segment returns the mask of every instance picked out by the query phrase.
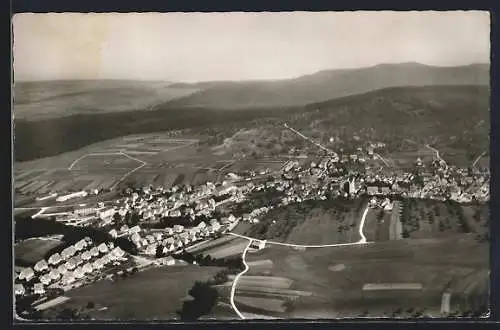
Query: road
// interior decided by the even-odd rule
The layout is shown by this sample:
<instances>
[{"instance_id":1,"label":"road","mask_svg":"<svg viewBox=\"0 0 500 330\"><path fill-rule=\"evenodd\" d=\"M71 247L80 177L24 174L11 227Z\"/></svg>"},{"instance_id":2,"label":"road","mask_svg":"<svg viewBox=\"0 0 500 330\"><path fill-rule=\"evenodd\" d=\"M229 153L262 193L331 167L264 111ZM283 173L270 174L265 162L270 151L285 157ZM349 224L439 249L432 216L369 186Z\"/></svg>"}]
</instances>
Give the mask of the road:
<instances>
[{"instance_id":1,"label":"road","mask_svg":"<svg viewBox=\"0 0 500 330\"><path fill-rule=\"evenodd\" d=\"M278 245L291 247L306 248L318 248L331 247L350 246L366 244L370 244L374 242L367 242L366 237L363 231L367 214L368 214L369 209L368 205L364 211L359 226L358 231L360 238L357 242L349 243L332 244L320 245L304 245L284 243L269 241L266 240L266 244L274 245ZM237 284L238 280L250 269L245 259L246 255L251 244L255 240L261 241L257 239L243 235L232 233L228 234L238 237L247 239L249 242L243 252L242 257L243 264L245 265L245 269L237 275L233 281L231 289L230 300L231 305L234 310L241 319L246 319L240 311L239 311L234 302L234 297Z\"/></svg>"},{"instance_id":2,"label":"road","mask_svg":"<svg viewBox=\"0 0 500 330\"><path fill-rule=\"evenodd\" d=\"M373 154L379 159L388 167L390 167L390 166L386 161L380 154L376 153Z\"/></svg>"},{"instance_id":3,"label":"road","mask_svg":"<svg viewBox=\"0 0 500 330\"><path fill-rule=\"evenodd\" d=\"M447 164L446 161L443 160L445 159L442 159L438 150L432 147L427 144L425 146L436 153L436 157L437 157L439 161L444 163L447 168L448 166Z\"/></svg>"},{"instance_id":4,"label":"road","mask_svg":"<svg viewBox=\"0 0 500 330\"><path fill-rule=\"evenodd\" d=\"M234 297L237 284L238 281L240 277L246 273L249 269L249 267L245 259L247 253L253 240L249 238L249 242L248 244L245 248L242 255L242 260L245 267L243 271L236 275L235 280L234 278L233 282L230 295L230 303L232 307L237 314L241 319L245 319L245 318L241 313L236 306L234 302Z\"/></svg>"},{"instance_id":5,"label":"road","mask_svg":"<svg viewBox=\"0 0 500 330\"><path fill-rule=\"evenodd\" d=\"M475 160L472 165L472 167L475 167L477 162L481 159L480 158L486 154L486 151L485 151L481 153Z\"/></svg>"},{"instance_id":6,"label":"road","mask_svg":"<svg viewBox=\"0 0 500 330\"><path fill-rule=\"evenodd\" d=\"M306 136L300 132L293 128L287 125L289 124L285 123L284 126L286 128L303 138L311 143L315 145L321 149L330 153L335 153L335 152L325 147L317 142Z\"/></svg>"}]
</instances>

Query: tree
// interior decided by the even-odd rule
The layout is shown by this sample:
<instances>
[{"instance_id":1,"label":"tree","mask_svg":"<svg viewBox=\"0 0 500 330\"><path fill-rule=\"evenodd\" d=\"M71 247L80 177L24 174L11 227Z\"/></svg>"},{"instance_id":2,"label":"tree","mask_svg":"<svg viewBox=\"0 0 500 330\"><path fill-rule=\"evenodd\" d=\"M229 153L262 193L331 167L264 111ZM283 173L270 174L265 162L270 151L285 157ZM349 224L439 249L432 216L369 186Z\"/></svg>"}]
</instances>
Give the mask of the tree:
<instances>
[{"instance_id":1,"label":"tree","mask_svg":"<svg viewBox=\"0 0 500 330\"><path fill-rule=\"evenodd\" d=\"M163 247L162 245L158 245L156 248L156 258L162 258L164 255L163 251Z\"/></svg>"},{"instance_id":2,"label":"tree","mask_svg":"<svg viewBox=\"0 0 500 330\"><path fill-rule=\"evenodd\" d=\"M123 220L121 215L117 212L115 212L113 216L113 218L115 222L117 225L121 225L123 224Z\"/></svg>"}]
</instances>

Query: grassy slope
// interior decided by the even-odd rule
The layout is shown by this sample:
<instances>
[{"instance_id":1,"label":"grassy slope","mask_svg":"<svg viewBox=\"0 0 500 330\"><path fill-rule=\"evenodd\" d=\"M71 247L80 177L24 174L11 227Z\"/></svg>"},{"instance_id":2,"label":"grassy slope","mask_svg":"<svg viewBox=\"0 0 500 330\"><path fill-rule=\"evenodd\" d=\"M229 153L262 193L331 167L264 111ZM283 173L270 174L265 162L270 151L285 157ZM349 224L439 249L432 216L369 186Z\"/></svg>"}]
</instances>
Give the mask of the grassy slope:
<instances>
[{"instance_id":1,"label":"grassy slope","mask_svg":"<svg viewBox=\"0 0 500 330\"><path fill-rule=\"evenodd\" d=\"M195 281L204 281L209 279L222 268L215 267L178 266L167 266L140 273L128 278L118 280L114 282L106 281L101 281L89 286L76 289L69 292L66 296L72 298L68 302L47 311L46 318L53 318L64 308L83 308L91 300L99 307L109 307L104 311L94 311L88 314L92 317L99 320L149 320L153 319L168 320L179 319L175 312L181 309L183 298L187 297L188 293Z\"/></svg>"},{"instance_id":2,"label":"grassy slope","mask_svg":"<svg viewBox=\"0 0 500 330\"><path fill-rule=\"evenodd\" d=\"M388 64L365 68L341 70L327 70L293 79L270 81L227 82L196 84L192 87L203 87L199 92L166 103L164 108L206 107L230 109L236 109L248 107L287 106L304 105L310 103L351 95L363 93L379 89L397 86L452 85L489 85L489 70L488 65L475 65L456 67L438 67L428 66L416 63L404 63L402 64Z\"/></svg>"},{"instance_id":3,"label":"grassy slope","mask_svg":"<svg viewBox=\"0 0 500 330\"><path fill-rule=\"evenodd\" d=\"M83 114L151 109L152 106L180 97L186 96L198 90L191 88L171 87L169 82L114 81L110 80L83 81L54 81L32 82L17 82L14 87L14 114L16 118L25 118L31 120L38 120L46 118L55 118L79 114Z\"/></svg>"},{"instance_id":4,"label":"grassy slope","mask_svg":"<svg viewBox=\"0 0 500 330\"><path fill-rule=\"evenodd\" d=\"M337 248L308 249L302 252L283 247L272 247L257 255L248 255L247 261L269 259L273 261L272 276L280 276L292 279L294 283L292 289L310 291L314 293L311 297L303 297L295 301L283 317L310 317L316 313L323 313L322 317L335 317L339 314L357 316L368 310L379 317L398 308L425 308L429 311L439 312L440 299L443 292L449 284L458 296L465 284L467 274L478 274L489 269L488 244L477 244L475 239L454 237L446 239L418 239L386 242L365 246ZM364 283L379 283L404 282L423 283L423 292L404 292L362 293L361 289ZM336 273L328 267L342 263L346 268Z\"/></svg>"},{"instance_id":5,"label":"grassy slope","mask_svg":"<svg viewBox=\"0 0 500 330\"><path fill-rule=\"evenodd\" d=\"M396 147L403 141L402 137L408 138L422 142L445 145L461 150L472 149L474 155L488 147L489 105L489 91L487 87L471 86L440 86L434 87L392 88L311 105L306 107L263 109L250 109L230 112L216 109L195 109L118 112L114 113L83 115L34 122L15 120L15 160L20 161L49 156L76 149L95 142L125 135L188 128L196 132L220 137L234 134L239 128L262 127L274 127L274 131L281 132L283 122L288 121L298 129L320 140L325 140L332 135L337 135L340 140L351 140L355 133L363 140L376 139L386 141ZM273 148L278 147L285 149L298 138L289 132L290 141L279 141L279 145L270 142L283 136L264 136L255 133L255 140L259 142L262 150L269 151ZM478 128L474 125L482 120L486 123Z\"/></svg>"}]
</instances>

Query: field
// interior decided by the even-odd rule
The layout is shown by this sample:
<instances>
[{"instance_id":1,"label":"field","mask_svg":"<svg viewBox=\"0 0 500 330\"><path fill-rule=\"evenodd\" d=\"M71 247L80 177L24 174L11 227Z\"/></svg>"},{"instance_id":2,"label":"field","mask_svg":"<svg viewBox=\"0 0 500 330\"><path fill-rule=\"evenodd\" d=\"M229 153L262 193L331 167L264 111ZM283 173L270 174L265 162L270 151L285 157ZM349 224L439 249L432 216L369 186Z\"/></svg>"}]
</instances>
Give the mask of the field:
<instances>
[{"instance_id":1,"label":"field","mask_svg":"<svg viewBox=\"0 0 500 330\"><path fill-rule=\"evenodd\" d=\"M418 158L425 164L430 164L436 157L435 152L429 149L424 146L418 147L414 147L410 145L408 151L392 153L387 156L383 156L389 163L391 165L398 168L413 168Z\"/></svg>"},{"instance_id":2,"label":"field","mask_svg":"<svg viewBox=\"0 0 500 330\"><path fill-rule=\"evenodd\" d=\"M402 215L401 220L403 224L403 237L421 238L438 237L453 235L460 233L484 233L487 229L489 218L488 209L488 205L478 206L470 205L464 208L459 204L451 201L443 202L433 200L413 199L405 199L402 203ZM478 220L474 219L475 209L479 209L480 214Z\"/></svg>"},{"instance_id":3,"label":"field","mask_svg":"<svg viewBox=\"0 0 500 330\"><path fill-rule=\"evenodd\" d=\"M266 169L277 170L281 168L286 161L285 159L237 160L215 155L207 148L196 147L198 139L191 136L181 137L166 133L156 133L144 135L132 135L95 144L76 151L63 154L53 157L31 161L15 163L15 181L16 199L33 196L44 196L55 192L61 194L74 191L96 189L113 189L121 183L130 182L137 185L148 185L168 187L175 185L199 185L209 181L213 182L224 179L229 172L238 173L252 169L258 171Z\"/></svg>"},{"instance_id":4,"label":"field","mask_svg":"<svg viewBox=\"0 0 500 330\"><path fill-rule=\"evenodd\" d=\"M196 251L196 253L200 253L204 255L208 255L216 259L221 259L229 257L237 256L241 255L244 250L248 244L248 240L241 238L236 238L220 245L213 246L205 249L205 248L201 251Z\"/></svg>"},{"instance_id":5,"label":"field","mask_svg":"<svg viewBox=\"0 0 500 330\"><path fill-rule=\"evenodd\" d=\"M34 238L25 240L15 245L15 255L16 263L32 265L44 258L47 252L62 244L61 240L55 239L42 239Z\"/></svg>"},{"instance_id":6,"label":"field","mask_svg":"<svg viewBox=\"0 0 500 330\"><path fill-rule=\"evenodd\" d=\"M147 110L151 109L157 104L179 97L186 96L197 90L193 88L177 88L166 82L153 82L106 80L98 81L76 81L18 82L14 88L15 93L14 106L14 111L16 118L43 119L87 113L102 113L142 109Z\"/></svg>"},{"instance_id":7,"label":"field","mask_svg":"<svg viewBox=\"0 0 500 330\"><path fill-rule=\"evenodd\" d=\"M300 204L293 204L274 209L260 219L260 222L252 226L247 232L248 236L263 239L267 239L280 242L299 244L327 244L346 243L358 241L361 238L358 233L358 229L364 208L364 200L360 199L354 200L338 200L310 201Z\"/></svg>"},{"instance_id":8,"label":"field","mask_svg":"<svg viewBox=\"0 0 500 330\"><path fill-rule=\"evenodd\" d=\"M488 295L486 291L488 280L489 261L487 244L478 244L472 237L466 236L461 238L431 239L416 239L382 242L368 245L331 248L313 248L300 252L287 247L270 246L264 250L247 256L250 269L238 282L235 299L241 312L262 314L283 318L321 318L371 316L397 316L408 317L417 312L427 315L439 316L442 293L450 289L452 293L451 307L452 311L472 308L466 301L479 300ZM362 288L368 284L384 285L386 290L367 291Z\"/></svg>"},{"instance_id":9,"label":"field","mask_svg":"<svg viewBox=\"0 0 500 330\"><path fill-rule=\"evenodd\" d=\"M177 311L182 308L182 300L188 296L188 291L193 285L195 281L206 281L223 268L212 267L189 266L167 266L142 272L130 277L113 281L103 280L89 286L79 288L69 291L66 295L70 300L53 308L44 311L44 318L54 319L63 308L73 308L80 309L85 307L89 301L94 302L96 308L86 313L92 318L99 320L173 320L178 319ZM107 309L99 311L102 307L107 307Z\"/></svg>"},{"instance_id":10,"label":"field","mask_svg":"<svg viewBox=\"0 0 500 330\"><path fill-rule=\"evenodd\" d=\"M401 235L400 229L402 225L399 219L401 210L398 202L395 202L392 211L385 211L381 209L369 209L365 222L364 230L363 231L368 241L376 242L381 241L395 240L402 238Z\"/></svg>"}]
</instances>

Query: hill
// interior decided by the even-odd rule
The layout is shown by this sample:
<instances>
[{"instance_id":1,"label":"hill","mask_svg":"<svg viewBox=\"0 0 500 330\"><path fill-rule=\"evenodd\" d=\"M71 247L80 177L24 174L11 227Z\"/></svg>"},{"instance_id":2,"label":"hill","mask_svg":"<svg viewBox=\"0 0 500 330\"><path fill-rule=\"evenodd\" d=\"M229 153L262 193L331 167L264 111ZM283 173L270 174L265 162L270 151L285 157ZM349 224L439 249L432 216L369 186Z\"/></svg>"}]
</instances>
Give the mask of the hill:
<instances>
[{"instance_id":1,"label":"hill","mask_svg":"<svg viewBox=\"0 0 500 330\"><path fill-rule=\"evenodd\" d=\"M489 65L485 64L451 67L437 67L414 63L404 63L402 64L384 64L366 68L335 70L327 70L293 79L274 81L212 82L193 84L175 84L174 86L187 88L189 86L200 89L198 92L168 102L162 105L158 105L157 109L178 108L205 107L223 109L235 109L255 107L297 106L371 91L390 87L405 86L469 85L489 85Z\"/></svg>"},{"instance_id":2,"label":"hill","mask_svg":"<svg viewBox=\"0 0 500 330\"><path fill-rule=\"evenodd\" d=\"M142 111L114 112L102 114L85 114L37 121L15 120L15 161L23 161L46 157L77 149L89 144L125 135L180 129L189 129L192 134L202 134L214 137L212 144L220 143L225 138L231 138L236 131L256 129L255 137L244 136L246 146L253 139L258 145L252 145L252 150L268 153L277 148L288 150L293 143L294 134L282 135L284 130L282 124L286 121L304 133L327 143L330 136L336 136L339 140L348 142L357 134L361 140L383 140L397 145L411 138L427 143L450 144L463 151L470 149L486 150L489 145L489 88L484 86L433 86L429 87L405 87L391 88L299 107L251 108L236 111L202 108Z\"/></svg>"},{"instance_id":3,"label":"hill","mask_svg":"<svg viewBox=\"0 0 500 330\"><path fill-rule=\"evenodd\" d=\"M14 86L14 113L16 118L21 118L32 120L69 116L77 114L114 112L150 109L157 104L188 95L198 90L192 87L172 87L170 82L152 81L90 80L70 80L63 81L16 82Z\"/></svg>"}]
</instances>

